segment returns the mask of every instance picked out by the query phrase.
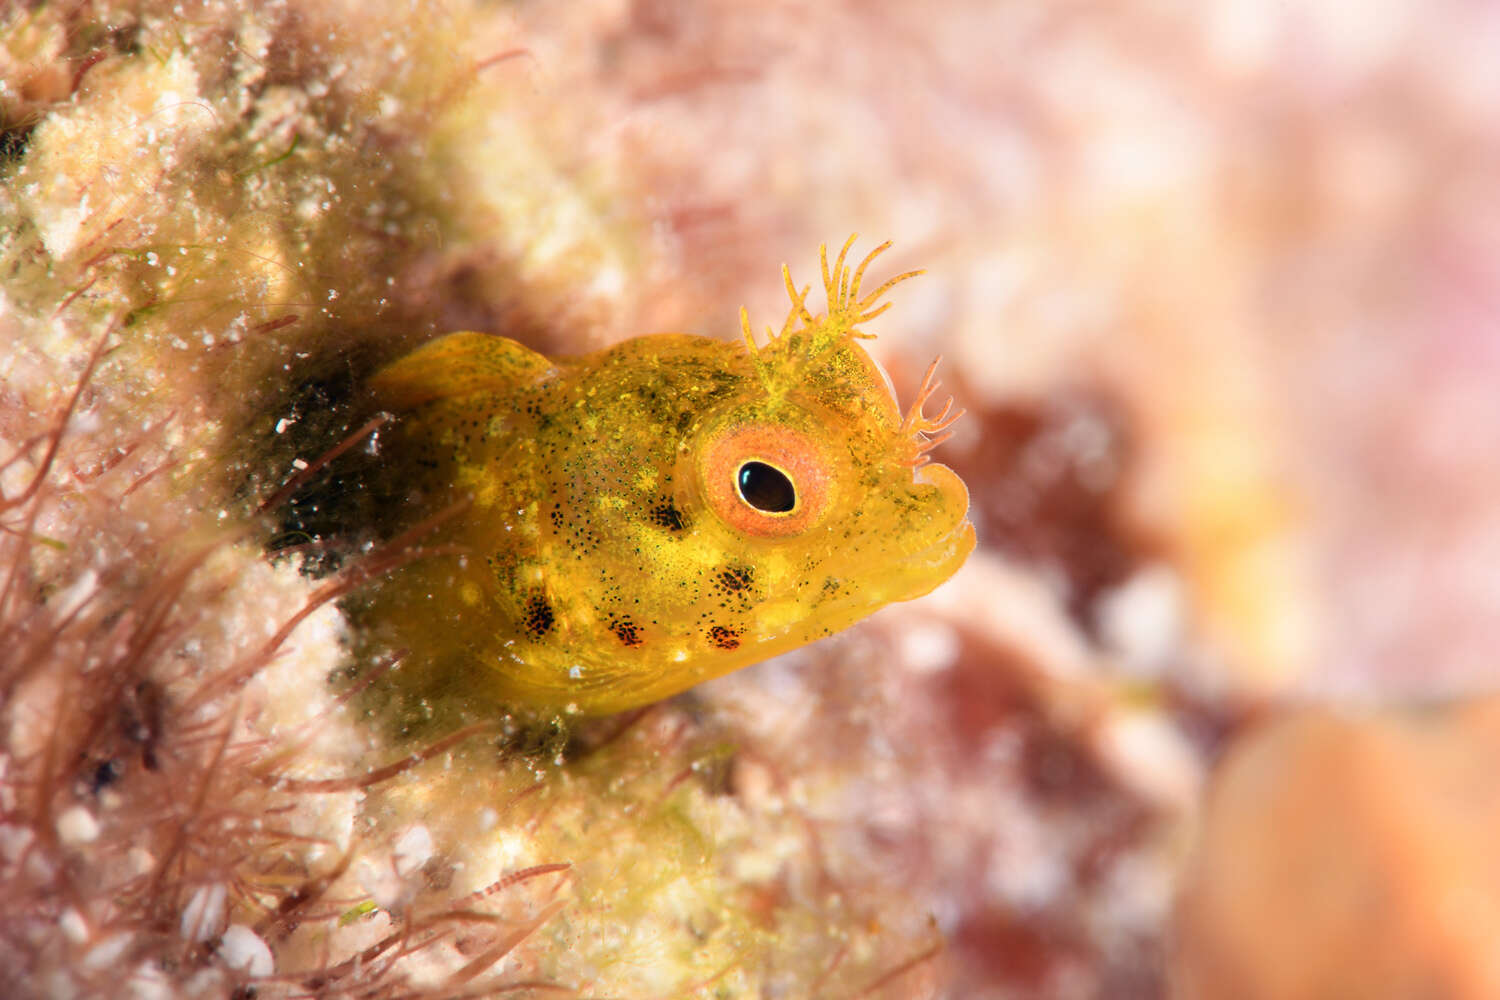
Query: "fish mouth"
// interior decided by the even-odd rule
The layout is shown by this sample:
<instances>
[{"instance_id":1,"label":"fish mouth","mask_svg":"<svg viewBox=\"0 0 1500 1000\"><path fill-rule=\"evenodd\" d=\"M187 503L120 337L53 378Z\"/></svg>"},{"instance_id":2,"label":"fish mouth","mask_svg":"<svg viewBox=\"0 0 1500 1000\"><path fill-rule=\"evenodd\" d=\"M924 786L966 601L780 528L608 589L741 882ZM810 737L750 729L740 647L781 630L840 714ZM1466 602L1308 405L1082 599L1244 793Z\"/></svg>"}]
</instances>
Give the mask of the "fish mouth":
<instances>
[{"instance_id":1,"label":"fish mouth","mask_svg":"<svg viewBox=\"0 0 1500 1000\"><path fill-rule=\"evenodd\" d=\"M882 601L901 601L913 599L930 592L954 574L963 564L976 546L976 530L968 516L969 498L967 488L957 474L946 466L934 463L924 465L915 471L916 484L936 487L940 496L935 505L934 520L952 524L948 528L933 535L930 542L910 552L902 562L899 585L892 587Z\"/></svg>"},{"instance_id":2,"label":"fish mouth","mask_svg":"<svg viewBox=\"0 0 1500 1000\"><path fill-rule=\"evenodd\" d=\"M822 611L828 619L838 621L840 629L849 626L886 605L915 599L931 592L952 577L969 557L976 545L975 527L966 515L966 508L959 508L964 512L953 526L935 537L926 545L908 552L897 566L893 566L883 579L862 581L860 594Z\"/></svg>"},{"instance_id":3,"label":"fish mouth","mask_svg":"<svg viewBox=\"0 0 1500 1000\"><path fill-rule=\"evenodd\" d=\"M965 562L976 546L976 533L973 523L966 517L949 532L928 546L911 554L903 566L906 586L886 597L887 601L905 601L920 597L932 591L952 577Z\"/></svg>"},{"instance_id":4,"label":"fish mouth","mask_svg":"<svg viewBox=\"0 0 1500 1000\"><path fill-rule=\"evenodd\" d=\"M931 585L900 599L910 599L928 593L953 575L965 562L976 546L976 532L973 523L965 517L955 528L942 539L911 557L910 564L923 567L931 581Z\"/></svg>"}]
</instances>

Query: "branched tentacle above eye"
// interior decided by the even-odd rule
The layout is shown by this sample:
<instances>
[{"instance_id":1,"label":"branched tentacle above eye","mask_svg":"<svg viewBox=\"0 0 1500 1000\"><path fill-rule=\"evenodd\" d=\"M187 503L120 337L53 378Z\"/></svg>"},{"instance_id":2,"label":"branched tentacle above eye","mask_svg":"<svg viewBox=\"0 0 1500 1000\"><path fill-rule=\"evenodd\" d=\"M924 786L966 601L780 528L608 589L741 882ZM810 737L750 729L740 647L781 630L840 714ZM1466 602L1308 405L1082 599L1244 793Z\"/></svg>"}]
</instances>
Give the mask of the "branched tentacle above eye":
<instances>
[{"instance_id":1,"label":"branched tentacle above eye","mask_svg":"<svg viewBox=\"0 0 1500 1000\"><path fill-rule=\"evenodd\" d=\"M925 373L921 386L898 431L898 436L909 441L911 449L907 461L914 469L931 461L928 452L953 436L952 426L967 412L963 409L953 412L954 400L951 394L936 417L926 417L923 412L927 402L942 384L934 377L941 359L940 355L929 366Z\"/></svg>"},{"instance_id":2,"label":"branched tentacle above eye","mask_svg":"<svg viewBox=\"0 0 1500 1000\"><path fill-rule=\"evenodd\" d=\"M796 330L809 328L818 322L818 317L814 316L806 307L805 300L811 289L811 285L806 285L799 291L792 282L788 266L783 263L782 272L784 284L791 303L791 308L779 334L768 326L766 330L767 345L772 344ZM740 319L743 338L752 357L758 353L759 349L749 322L747 309L742 306L740 312Z\"/></svg>"},{"instance_id":3,"label":"branched tentacle above eye","mask_svg":"<svg viewBox=\"0 0 1500 1000\"><path fill-rule=\"evenodd\" d=\"M771 383L772 372L768 361L763 357L756 343L753 331L750 324L747 310L743 305L740 310L740 318L742 334L750 358L758 376L763 385L769 387ZM768 341L774 341L774 336L768 328Z\"/></svg>"},{"instance_id":4,"label":"branched tentacle above eye","mask_svg":"<svg viewBox=\"0 0 1500 1000\"><path fill-rule=\"evenodd\" d=\"M783 262L782 271L784 285L792 304L788 317L784 323L781 335L785 335L792 330L794 320L799 321L805 326L810 326L816 322L816 317L805 307L805 300L811 289L811 285L805 285L799 292L792 280L788 265Z\"/></svg>"},{"instance_id":5,"label":"branched tentacle above eye","mask_svg":"<svg viewBox=\"0 0 1500 1000\"><path fill-rule=\"evenodd\" d=\"M890 303L875 305L893 285L925 272L919 269L902 273L889 279L863 298L858 294L865 271L878 255L890 248L892 241L886 241L876 247L850 272L845 263L849 251L858 234L850 236L840 250L831 269L828 264L826 243L820 247L820 264L828 306L827 322L833 331L862 339L870 339L874 336L857 329L859 325L877 317L889 307Z\"/></svg>"},{"instance_id":6,"label":"branched tentacle above eye","mask_svg":"<svg viewBox=\"0 0 1500 1000\"><path fill-rule=\"evenodd\" d=\"M791 307L779 333L767 327L765 347L758 345L745 308L740 313L742 336L760 380L773 394L785 387L809 379L813 370L833 351L852 340L874 338L858 327L883 313L891 304L879 302L894 285L925 272L916 269L893 276L870 293L860 295L864 274L873 261L892 245L889 240L874 248L852 269L846 261L858 234L848 237L830 267L826 243L819 247L820 269L826 300L826 314L814 314L806 302L812 286L796 287L787 265L783 264L782 277Z\"/></svg>"}]
</instances>

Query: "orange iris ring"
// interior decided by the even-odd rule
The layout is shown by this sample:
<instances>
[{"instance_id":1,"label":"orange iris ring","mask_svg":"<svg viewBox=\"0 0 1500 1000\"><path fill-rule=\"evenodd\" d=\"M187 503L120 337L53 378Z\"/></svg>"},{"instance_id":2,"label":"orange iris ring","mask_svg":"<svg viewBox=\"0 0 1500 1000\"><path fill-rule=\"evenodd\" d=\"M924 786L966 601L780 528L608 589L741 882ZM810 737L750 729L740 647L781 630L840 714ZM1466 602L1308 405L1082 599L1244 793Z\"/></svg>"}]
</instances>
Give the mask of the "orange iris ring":
<instances>
[{"instance_id":1,"label":"orange iris ring","mask_svg":"<svg viewBox=\"0 0 1500 1000\"><path fill-rule=\"evenodd\" d=\"M698 467L703 494L711 510L728 526L753 537L775 538L801 534L819 522L828 505L832 481L828 461L815 441L807 435L781 424L753 424L730 430L707 448ZM740 494L738 479L741 466L752 461L764 463L787 476L796 491L792 510L784 512L764 512L750 505Z\"/></svg>"}]
</instances>

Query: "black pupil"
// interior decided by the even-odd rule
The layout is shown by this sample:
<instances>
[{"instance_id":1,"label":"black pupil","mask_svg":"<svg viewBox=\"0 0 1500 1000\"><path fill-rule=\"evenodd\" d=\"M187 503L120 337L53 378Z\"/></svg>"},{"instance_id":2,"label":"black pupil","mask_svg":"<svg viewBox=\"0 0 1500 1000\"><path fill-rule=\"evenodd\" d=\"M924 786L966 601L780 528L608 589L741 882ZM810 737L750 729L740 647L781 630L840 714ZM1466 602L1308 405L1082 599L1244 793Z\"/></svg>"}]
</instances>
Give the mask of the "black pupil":
<instances>
[{"instance_id":1,"label":"black pupil","mask_svg":"<svg viewBox=\"0 0 1500 1000\"><path fill-rule=\"evenodd\" d=\"M795 487L789 478L779 470L765 463L757 461L748 461L741 465L738 472L738 487L740 495L751 507L766 513L787 513L794 508L796 501Z\"/></svg>"}]
</instances>

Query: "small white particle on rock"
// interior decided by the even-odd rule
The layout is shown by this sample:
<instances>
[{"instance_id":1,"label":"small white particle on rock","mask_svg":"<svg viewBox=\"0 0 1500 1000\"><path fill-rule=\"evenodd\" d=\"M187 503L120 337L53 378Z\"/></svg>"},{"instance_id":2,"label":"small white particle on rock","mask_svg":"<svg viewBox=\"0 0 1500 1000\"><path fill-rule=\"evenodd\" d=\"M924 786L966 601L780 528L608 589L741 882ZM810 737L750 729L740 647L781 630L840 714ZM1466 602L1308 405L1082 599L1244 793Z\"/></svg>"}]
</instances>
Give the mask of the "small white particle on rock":
<instances>
[{"instance_id":1,"label":"small white particle on rock","mask_svg":"<svg viewBox=\"0 0 1500 1000\"><path fill-rule=\"evenodd\" d=\"M59 838L64 844L74 845L90 843L98 838L100 831L98 822L87 808L80 805L68 808L57 817L55 828Z\"/></svg>"},{"instance_id":2,"label":"small white particle on rock","mask_svg":"<svg viewBox=\"0 0 1500 1000\"><path fill-rule=\"evenodd\" d=\"M57 867L49 853L41 850L33 850L26 853L23 869L29 878L37 882L50 882L57 877Z\"/></svg>"},{"instance_id":3,"label":"small white particle on rock","mask_svg":"<svg viewBox=\"0 0 1500 1000\"><path fill-rule=\"evenodd\" d=\"M269 976L274 970L274 961L269 946L251 929L245 925L233 924L226 929L221 939L218 951L225 964L231 968L242 971L251 976Z\"/></svg>"},{"instance_id":4,"label":"small white particle on rock","mask_svg":"<svg viewBox=\"0 0 1500 1000\"><path fill-rule=\"evenodd\" d=\"M75 944L82 944L89 939L89 927L82 914L75 907L68 907L60 915L58 921L60 931L67 940Z\"/></svg>"},{"instance_id":5,"label":"small white particle on rock","mask_svg":"<svg viewBox=\"0 0 1500 1000\"><path fill-rule=\"evenodd\" d=\"M95 971L115 967L134 942L133 933L126 931L121 931L107 937L86 952L79 964L84 971Z\"/></svg>"},{"instance_id":6,"label":"small white particle on rock","mask_svg":"<svg viewBox=\"0 0 1500 1000\"><path fill-rule=\"evenodd\" d=\"M155 859L149 850L139 846L134 846L127 853L126 860L130 871L136 875L143 875L152 871L155 865Z\"/></svg>"},{"instance_id":7,"label":"small white particle on rock","mask_svg":"<svg viewBox=\"0 0 1500 1000\"><path fill-rule=\"evenodd\" d=\"M15 825L0 826L0 857L10 863L16 862L35 840L35 835L31 829L23 826Z\"/></svg>"},{"instance_id":8,"label":"small white particle on rock","mask_svg":"<svg viewBox=\"0 0 1500 1000\"><path fill-rule=\"evenodd\" d=\"M78 611L97 588L98 574L94 569L87 569L65 589L54 598L55 613L58 619L67 619Z\"/></svg>"},{"instance_id":9,"label":"small white particle on rock","mask_svg":"<svg viewBox=\"0 0 1500 1000\"><path fill-rule=\"evenodd\" d=\"M362 859L356 868L356 876L361 887L375 905L380 909L388 911L397 911L406 904L404 897L406 886L386 865L376 863L369 859Z\"/></svg>"},{"instance_id":10,"label":"small white particle on rock","mask_svg":"<svg viewBox=\"0 0 1500 1000\"><path fill-rule=\"evenodd\" d=\"M134 1000L176 1000L178 995L170 978L155 962L145 961L135 968L126 983L127 995Z\"/></svg>"},{"instance_id":11,"label":"small white particle on rock","mask_svg":"<svg viewBox=\"0 0 1500 1000\"><path fill-rule=\"evenodd\" d=\"M227 889L222 883L201 886L195 890L184 907L180 917L179 932L184 939L201 942L209 940L215 936L224 920Z\"/></svg>"},{"instance_id":12,"label":"small white particle on rock","mask_svg":"<svg viewBox=\"0 0 1500 1000\"><path fill-rule=\"evenodd\" d=\"M418 824L406 830L397 840L392 851L392 861L398 875L405 877L422 867L433 855L433 839L425 825Z\"/></svg>"}]
</instances>

